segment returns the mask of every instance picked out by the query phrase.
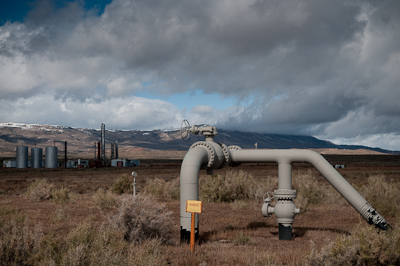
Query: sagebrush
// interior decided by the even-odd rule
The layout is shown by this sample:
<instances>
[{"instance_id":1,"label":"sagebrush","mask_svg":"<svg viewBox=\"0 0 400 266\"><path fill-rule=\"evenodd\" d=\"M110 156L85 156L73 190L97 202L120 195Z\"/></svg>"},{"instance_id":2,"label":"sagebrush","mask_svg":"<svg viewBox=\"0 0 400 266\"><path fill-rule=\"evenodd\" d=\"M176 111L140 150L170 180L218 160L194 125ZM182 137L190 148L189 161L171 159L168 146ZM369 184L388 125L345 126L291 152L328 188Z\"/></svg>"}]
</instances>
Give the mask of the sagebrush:
<instances>
[{"instance_id":1,"label":"sagebrush","mask_svg":"<svg viewBox=\"0 0 400 266\"><path fill-rule=\"evenodd\" d=\"M317 252L312 242L312 251L308 254L307 254L304 260L305 265L321 266L340 265L400 265L400 233L399 226L395 226L393 230L385 231L380 231L376 228L365 223L361 223L356 227L350 236L344 235L340 236L319 252Z\"/></svg>"},{"instance_id":2,"label":"sagebrush","mask_svg":"<svg viewBox=\"0 0 400 266\"><path fill-rule=\"evenodd\" d=\"M53 196L52 195L51 193L54 186L53 184L49 183L48 183L47 179L38 179L31 183L27 189L27 190L24 195L29 201L40 201L44 200L49 199Z\"/></svg>"},{"instance_id":3,"label":"sagebrush","mask_svg":"<svg viewBox=\"0 0 400 266\"><path fill-rule=\"evenodd\" d=\"M124 237L127 241L140 243L144 240L154 238L156 237L163 241L169 240L171 237L173 225L172 212L166 210L164 206L147 197L141 196L134 197L127 195L122 195L119 200L118 212L115 214L111 214L108 218L108 224L115 230L124 231Z\"/></svg>"},{"instance_id":4,"label":"sagebrush","mask_svg":"<svg viewBox=\"0 0 400 266\"><path fill-rule=\"evenodd\" d=\"M400 198L400 188L398 183L388 183L384 175L380 174L381 175L374 175L369 177L366 185L360 187L360 192L371 205L384 217L395 217L399 214Z\"/></svg>"},{"instance_id":5,"label":"sagebrush","mask_svg":"<svg viewBox=\"0 0 400 266\"><path fill-rule=\"evenodd\" d=\"M130 193L132 193L133 189L133 178L132 176L127 174L124 174L119 177L115 179L112 185L112 191L117 194Z\"/></svg>"},{"instance_id":6,"label":"sagebrush","mask_svg":"<svg viewBox=\"0 0 400 266\"><path fill-rule=\"evenodd\" d=\"M100 209L108 209L116 207L117 203L117 197L113 192L109 190L105 191L105 190L101 188L100 187L92 197L92 199L96 207L97 207Z\"/></svg>"},{"instance_id":7,"label":"sagebrush","mask_svg":"<svg viewBox=\"0 0 400 266\"><path fill-rule=\"evenodd\" d=\"M146 184L143 190L144 195L150 195L160 200L179 200L180 196L180 183L179 185L180 179L176 178L168 182L163 179L158 178L154 178L156 179L146 181Z\"/></svg>"}]
</instances>

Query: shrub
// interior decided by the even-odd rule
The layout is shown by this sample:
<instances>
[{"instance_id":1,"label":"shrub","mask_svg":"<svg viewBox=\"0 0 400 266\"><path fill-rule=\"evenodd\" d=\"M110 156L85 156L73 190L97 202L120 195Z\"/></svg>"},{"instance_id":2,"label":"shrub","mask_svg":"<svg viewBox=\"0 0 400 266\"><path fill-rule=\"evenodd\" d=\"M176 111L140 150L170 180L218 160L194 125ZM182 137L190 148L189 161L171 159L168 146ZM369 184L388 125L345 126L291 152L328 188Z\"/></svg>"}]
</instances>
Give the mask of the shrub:
<instances>
[{"instance_id":1,"label":"shrub","mask_svg":"<svg viewBox=\"0 0 400 266\"><path fill-rule=\"evenodd\" d=\"M251 239L249 235L245 235L242 230L240 233L241 234L236 235L236 236L233 243L235 244L233 245L246 245L251 244Z\"/></svg>"},{"instance_id":2,"label":"shrub","mask_svg":"<svg viewBox=\"0 0 400 266\"><path fill-rule=\"evenodd\" d=\"M69 203L71 198L70 199L69 189L67 188L61 187L63 188L53 190L51 194L54 202L57 204L59 204L63 205Z\"/></svg>"},{"instance_id":3,"label":"shrub","mask_svg":"<svg viewBox=\"0 0 400 266\"><path fill-rule=\"evenodd\" d=\"M316 252L315 247L312 242L312 248L310 253L305 256L304 263L306 265L400 265L400 235L399 226L395 226L394 230L387 231L379 231L375 227L367 225L364 222L363 225L359 224L350 236L343 235L338 237L337 239L321 250L321 252Z\"/></svg>"},{"instance_id":4,"label":"shrub","mask_svg":"<svg viewBox=\"0 0 400 266\"><path fill-rule=\"evenodd\" d=\"M70 215L70 209L68 207L62 206L62 207L57 209L53 212L53 216L52 220L53 222L60 221L67 221L69 220L71 216Z\"/></svg>"},{"instance_id":5,"label":"shrub","mask_svg":"<svg viewBox=\"0 0 400 266\"><path fill-rule=\"evenodd\" d=\"M360 192L366 199L382 216L387 217L395 217L399 211L400 199L400 190L398 184L388 183L385 179L384 175L376 175L368 177L368 184L360 188Z\"/></svg>"},{"instance_id":6,"label":"shrub","mask_svg":"<svg viewBox=\"0 0 400 266\"><path fill-rule=\"evenodd\" d=\"M180 188L179 184L180 180L179 178L174 179L168 182L163 179L156 178L152 180L147 180L146 184L142 192L146 195L152 196L158 199L163 200L179 200L180 196Z\"/></svg>"},{"instance_id":7,"label":"shrub","mask_svg":"<svg viewBox=\"0 0 400 266\"><path fill-rule=\"evenodd\" d=\"M327 188L323 185L321 183L317 182L311 171L307 173L301 172L299 171L293 178L293 189L297 190L297 198L295 199L295 203L298 208L301 208L302 212L308 212L312 206L319 205L327 201Z\"/></svg>"},{"instance_id":8,"label":"shrub","mask_svg":"<svg viewBox=\"0 0 400 266\"><path fill-rule=\"evenodd\" d=\"M163 241L168 240L171 236L173 221L171 212L166 211L164 206L151 200L150 198L146 197L138 196L134 198L125 195L120 198L118 213L110 215L108 219L108 222L113 229L123 231L125 239L130 242L137 242L139 243L146 239L154 238L156 237Z\"/></svg>"},{"instance_id":9,"label":"shrub","mask_svg":"<svg viewBox=\"0 0 400 266\"><path fill-rule=\"evenodd\" d=\"M123 174L123 175L114 180L113 184L112 185L112 191L117 194L130 193L132 193L133 189L133 178L132 176L127 174Z\"/></svg>"},{"instance_id":10,"label":"shrub","mask_svg":"<svg viewBox=\"0 0 400 266\"><path fill-rule=\"evenodd\" d=\"M236 200L241 200L255 197L255 191L256 183L252 175L243 171L229 171L224 175L202 176L199 181L199 185L200 199L204 201L215 202L232 202Z\"/></svg>"},{"instance_id":11,"label":"shrub","mask_svg":"<svg viewBox=\"0 0 400 266\"><path fill-rule=\"evenodd\" d=\"M43 235L42 228L41 224L36 225L33 231L29 229L29 221L25 220L23 223L19 223L15 219L5 222L0 229L0 265L26 265L32 253L36 252L38 248L39 242Z\"/></svg>"},{"instance_id":12,"label":"shrub","mask_svg":"<svg viewBox=\"0 0 400 266\"><path fill-rule=\"evenodd\" d=\"M116 195L115 195L109 190L107 191L103 191L105 190L101 188L100 187L92 197L93 203L94 201L95 206L101 209L109 209L114 207L118 204L117 203Z\"/></svg>"},{"instance_id":13,"label":"shrub","mask_svg":"<svg viewBox=\"0 0 400 266\"><path fill-rule=\"evenodd\" d=\"M30 201L41 201L52 198L51 191L54 186L53 185L48 183L46 179L38 179L31 183L27 190L25 194L25 197Z\"/></svg>"}]
</instances>

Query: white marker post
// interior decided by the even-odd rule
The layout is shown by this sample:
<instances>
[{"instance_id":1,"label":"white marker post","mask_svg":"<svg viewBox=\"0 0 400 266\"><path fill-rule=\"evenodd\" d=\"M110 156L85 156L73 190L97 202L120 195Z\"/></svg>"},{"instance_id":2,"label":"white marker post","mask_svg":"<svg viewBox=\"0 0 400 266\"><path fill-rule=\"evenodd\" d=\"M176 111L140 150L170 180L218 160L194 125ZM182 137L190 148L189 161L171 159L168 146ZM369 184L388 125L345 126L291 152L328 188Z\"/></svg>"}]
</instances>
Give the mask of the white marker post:
<instances>
[{"instance_id":1,"label":"white marker post","mask_svg":"<svg viewBox=\"0 0 400 266\"><path fill-rule=\"evenodd\" d=\"M136 195L136 182L135 178L137 175L138 174L134 171L130 174L134 177L133 184L133 196L135 199Z\"/></svg>"}]
</instances>

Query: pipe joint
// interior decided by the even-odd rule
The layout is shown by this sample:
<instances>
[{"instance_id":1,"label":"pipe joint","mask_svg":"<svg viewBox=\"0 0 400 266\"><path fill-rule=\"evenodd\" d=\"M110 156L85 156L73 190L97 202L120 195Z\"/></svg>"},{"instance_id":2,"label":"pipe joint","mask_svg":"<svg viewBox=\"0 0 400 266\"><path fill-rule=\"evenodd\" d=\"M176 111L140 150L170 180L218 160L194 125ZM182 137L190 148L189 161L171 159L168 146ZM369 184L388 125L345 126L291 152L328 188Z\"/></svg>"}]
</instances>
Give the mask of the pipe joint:
<instances>
[{"instance_id":1,"label":"pipe joint","mask_svg":"<svg viewBox=\"0 0 400 266\"><path fill-rule=\"evenodd\" d=\"M296 190L288 189L277 189L279 190L274 190L274 197L278 200L292 200L296 198L297 196L297 192Z\"/></svg>"},{"instance_id":2,"label":"pipe joint","mask_svg":"<svg viewBox=\"0 0 400 266\"><path fill-rule=\"evenodd\" d=\"M208 156L208 163L207 161L206 169L214 169L220 167L225 161L229 161L229 153L227 148L225 144L219 144L212 141L200 141L195 143L191 146L189 150L198 147L204 148L207 152ZM223 151L224 147L222 146L225 146L225 148L226 152Z\"/></svg>"}]
</instances>

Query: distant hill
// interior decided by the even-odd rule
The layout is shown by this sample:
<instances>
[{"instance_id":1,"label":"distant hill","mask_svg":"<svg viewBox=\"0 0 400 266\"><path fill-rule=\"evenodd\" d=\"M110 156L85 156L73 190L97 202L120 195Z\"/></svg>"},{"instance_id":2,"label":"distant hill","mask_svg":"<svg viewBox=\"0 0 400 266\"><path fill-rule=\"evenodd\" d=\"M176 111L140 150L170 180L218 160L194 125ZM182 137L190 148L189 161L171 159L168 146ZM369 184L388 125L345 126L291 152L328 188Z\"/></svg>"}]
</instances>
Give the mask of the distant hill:
<instances>
[{"instance_id":1,"label":"distant hill","mask_svg":"<svg viewBox=\"0 0 400 266\"><path fill-rule=\"evenodd\" d=\"M100 141L101 135L100 129L89 129L50 125L24 124L8 122L0 123L0 157L15 157L16 146L25 145L23 146L46 148L44 147L56 145L60 151L64 151L64 141L68 141L68 155L87 157L87 156L94 157L96 152L95 143ZM329 149L330 153L334 153L334 149L343 150L365 150L373 152L392 154L392 153L399 154L400 152L394 152L382 149L356 145L339 145L310 136L284 135L275 134L247 133L237 131L219 130L219 134L215 138L216 142L223 143L227 145L237 145L243 148L254 148L254 144L257 143L259 149ZM156 150L162 151L165 154L172 153L176 151L187 151L194 142L204 140L204 136L190 136L189 141L182 141L179 129L167 131L163 130L142 131L138 130L114 130L106 129L106 146L113 142L118 141L120 156L127 156L133 153L138 154Z\"/></svg>"}]
</instances>

